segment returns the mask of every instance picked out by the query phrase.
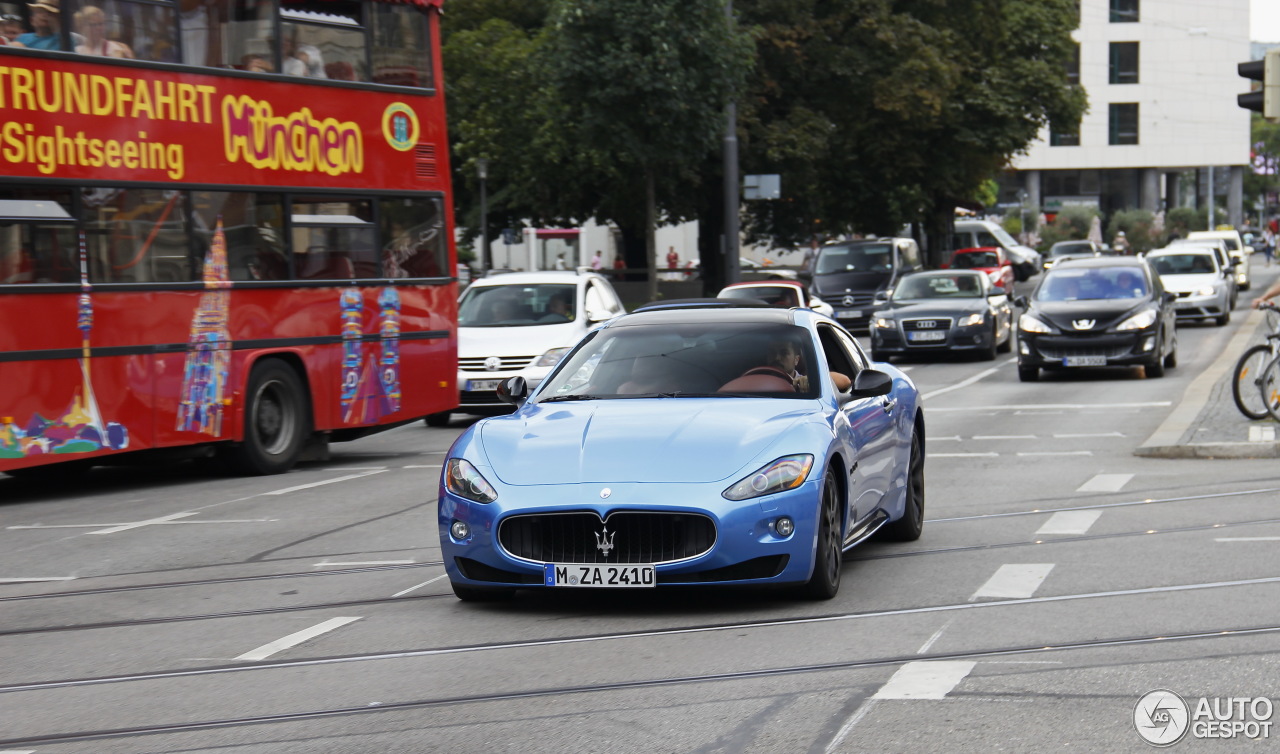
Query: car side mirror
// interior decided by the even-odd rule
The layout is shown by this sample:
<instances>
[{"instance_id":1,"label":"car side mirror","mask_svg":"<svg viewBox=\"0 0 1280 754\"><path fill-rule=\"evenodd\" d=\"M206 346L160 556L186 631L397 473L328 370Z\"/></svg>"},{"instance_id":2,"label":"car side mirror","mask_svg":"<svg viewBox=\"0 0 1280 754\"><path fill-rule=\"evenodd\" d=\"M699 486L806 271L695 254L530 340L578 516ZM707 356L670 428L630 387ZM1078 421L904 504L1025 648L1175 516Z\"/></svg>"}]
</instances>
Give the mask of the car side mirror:
<instances>
[{"instance_id":1,"label":"car side mirror","mask_svg":"<svg viewBox=\"0 0 1280 754\"><path fill-rule=\"evenodd\" d=\"M1026 310L1029 306L1029 302L1026 296L1019 296L1014 300L1014 304L1019 307Z\"/></svg>"},{"instance_id":2,"label":"car side mirror","mask_svg":"<svg viewBox=\"0 0 1280 754\"><path fill-rule=\"evenodd\" d=\"M1165 290L1162 294L1162 301L1166 303L1173 303L1177 298L1176 294Z\"/></svg>"},{"instance_id":3,"label":"car side mirror","mask_svg":"<svg viewBox=\"0 0 1280 754\"><path fill-rule=\"evenodd\" d=\"M857 373L850 393L854 397L871 397L885 395L891 392L893 379L889 374L873 369L865 369Z\"/></svg>"},{"instance_id":4,"label":"car side mirror","mask_svg":"<svg viewBox=\"0 0 1280 754\"><path fill-rule=\"evenodd\" d=\"M878 303L883 303L888 301L892 293L892 289L888 289L883 291L877 291L874 295L873 300Z\"/></svg>"},{"instance_id":5,"label":"car side mirror","mask_svg":"<svg viewBox=\"0 0 1280 754\"><path fill-rule=\"evenodd\" d=\"M518 406L522 404L529 395L528 385L524 377L514 376L500 382L496 388L496 395L500 401Z\"/></svg>"}]
</instances>

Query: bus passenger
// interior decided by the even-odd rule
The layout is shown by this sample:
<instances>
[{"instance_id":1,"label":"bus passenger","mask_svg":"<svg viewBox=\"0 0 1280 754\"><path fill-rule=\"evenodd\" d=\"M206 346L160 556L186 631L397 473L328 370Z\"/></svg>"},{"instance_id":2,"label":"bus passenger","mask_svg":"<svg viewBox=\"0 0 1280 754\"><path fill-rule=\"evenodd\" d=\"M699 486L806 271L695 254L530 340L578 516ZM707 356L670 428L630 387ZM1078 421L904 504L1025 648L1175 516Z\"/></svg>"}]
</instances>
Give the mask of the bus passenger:
<instances>
[{"instance_id":1,"label":"bus passenger","mask_svg":"<svg viewBox=\"0 0 1280 754\"><path fill-rule=\"evenodd\" d=\"M83 43L75 45L75 53L126 59L133 59L134 55L130 47L124 43L107 39L106 34L107 21L105 13L96 6L86 5L74 14L77 27L85 34Z\"/></svg>"},{"instance_id":2,"label":"bus passenger","mask_svg":"<svg viewBox=\"0 0 1280 754\"><path fill-rule=\"evenodd\" d=\"M30 4L32 32L21 34L16 41L25 47L46 50L63 50L61 31L59 0L38 0ZM82 44L84 40L83 35L72 33L73 44Z\"/></svg>"},{"instance_id":3,"label":"bus passenger","mask_svg":"<svg viewBox=\"0 0 1280 754\"><path fill-rule=\"evenodd\" d=\"M24 25L21 17L15 14L4 14L0 21L3 24L0 27L0 45L5 45L21 47L24 46L18 42L18 37L24 33Z\"/></svg>"}]
</instances>

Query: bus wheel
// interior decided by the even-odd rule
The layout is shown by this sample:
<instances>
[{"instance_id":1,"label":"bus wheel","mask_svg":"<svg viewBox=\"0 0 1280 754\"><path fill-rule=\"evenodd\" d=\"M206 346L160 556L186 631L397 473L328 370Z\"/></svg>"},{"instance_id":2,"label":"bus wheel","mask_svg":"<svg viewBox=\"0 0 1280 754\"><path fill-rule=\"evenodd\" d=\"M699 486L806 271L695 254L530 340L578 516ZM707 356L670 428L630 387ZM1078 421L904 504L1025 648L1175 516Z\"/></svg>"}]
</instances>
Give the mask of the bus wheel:
<instances>
[{"instance_id":1,"label":"bus wheel","mask_svg":"<svg viewBox=\"0 0 1280 754\"><path fill-rule=\"evenodd\" d=\"M235 470L245 474L260 475L283 473L295 464L310 430L310 419L306 393L301 381L294 370L279 360L269 359L255 366L251 374L246 395L244 441L227 448L228 461Z\"/></svg>"},{"instance_id":2,"label":"bus wheel","mask_svg":"<svg viewBox=\"0 0 1280 754\"><path fill-rule=\"evenodd\" d=\"M424 420L425 425L429 427L448 427L451 416L451 412L445 411L427 415Z\"/></svg>"}]
</instances>

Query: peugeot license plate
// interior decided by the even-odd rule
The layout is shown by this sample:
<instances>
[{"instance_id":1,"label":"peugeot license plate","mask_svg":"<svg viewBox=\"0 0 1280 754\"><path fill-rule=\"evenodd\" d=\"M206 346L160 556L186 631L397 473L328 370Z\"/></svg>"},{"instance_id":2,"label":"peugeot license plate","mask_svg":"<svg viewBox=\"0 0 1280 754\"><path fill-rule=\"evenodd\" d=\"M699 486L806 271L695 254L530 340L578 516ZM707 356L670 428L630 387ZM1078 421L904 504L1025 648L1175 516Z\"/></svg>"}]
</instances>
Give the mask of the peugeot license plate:
<instances>
[{"instance_id":1,"label":"peugeot license plate","mask_svg":"<svg viewBox=\"0 0 1280 754\"><path fill-rule=\"evenodd\" d=\"M502 380L498 379L487 379L485 380L469 380L466 389L469 391L494 391Z\"/></svg>"},{"instance_id":2,"label":"peugeot license plate","mask_svg":"<svg viewBox=\"0 0 1280 754\"><path fill-rule=\"evenodd\" d=\"M1069 356L1063 358L1063 365L1067 367L1080 367L1103 366L1107 366L1107 360L1105 356Z\"/></svg>"},{"instance_id":3,"label":"peugeot license plate","mask_svg":"<svg viewBox=\"0 0 1280 754\"><path fill-rule=\"evenodd\" d=\"M946 331L913 331L908 333L908 339L915 342L926 341L938 341L945 340L946 336Z\"/></svg>"},{"instance_id":4,"label":"peugeot license plate","mask_svg":"<svg viewBox=\"0 0 1280 754\"><path fill-rule=\"evenodd\" d=\"M652 587L656 586L655 566L647 564L606 565L588 564L550 564L544 564L544 585L551 587L600 587L609 588Z\"/></svg>"},{"instance_id":5,"label":"peugeot license plate","mask_svg":"<svg viewBox=\"0 0 1280 754\"><path fill-rule=\"evenodd\" d=\"M862 317L863 313L861 310L846 310L836 312L837 319L857 319Z\"/></svg>"}]
</instances>

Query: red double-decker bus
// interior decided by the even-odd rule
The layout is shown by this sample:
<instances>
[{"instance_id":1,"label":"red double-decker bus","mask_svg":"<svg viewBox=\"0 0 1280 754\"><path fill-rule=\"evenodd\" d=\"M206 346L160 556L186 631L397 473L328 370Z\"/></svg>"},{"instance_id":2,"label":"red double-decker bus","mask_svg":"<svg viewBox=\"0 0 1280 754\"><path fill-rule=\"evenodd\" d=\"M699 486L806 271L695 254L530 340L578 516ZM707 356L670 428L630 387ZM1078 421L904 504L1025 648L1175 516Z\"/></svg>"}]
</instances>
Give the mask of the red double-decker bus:
<instances>
[{"instance_id":1,"label":"red double-decker bus","mask_svg":"<svg viewBox=\"0 0 1280 754\"><path fill-rule=\"evenodd\" d=\"M438 27L440 0L49 0L0 2L28 22L25 46L0 45L0 456L0 472L60 472L59 462L87 466L137 451L207 444L247 473L278 473L291 467L308 444L351 439L456 406L456 271Z\"/></svg>"}]
</instances>

